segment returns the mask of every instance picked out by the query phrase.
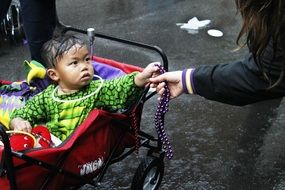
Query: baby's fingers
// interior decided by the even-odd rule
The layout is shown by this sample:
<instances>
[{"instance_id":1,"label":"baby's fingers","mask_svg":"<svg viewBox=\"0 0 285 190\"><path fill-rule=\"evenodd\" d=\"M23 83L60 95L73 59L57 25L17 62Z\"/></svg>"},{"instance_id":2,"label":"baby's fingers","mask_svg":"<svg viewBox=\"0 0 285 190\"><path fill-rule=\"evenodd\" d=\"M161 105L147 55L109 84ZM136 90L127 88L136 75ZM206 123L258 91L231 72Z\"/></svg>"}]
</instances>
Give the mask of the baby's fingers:
<instances>
[{"instance_id":1,"label":"baby's fingers","mask_svg":"<svg viewBox=\"0 0 285 190\"><path fill-rule=\"evenodd\" d=\"M30 133L32 128L29 122L27 121L20 121L22 122L18 122L16 125L15 123L14 130L22 131Z\"/></svg>"},{"instance_id":2,"label":"baby's fingers","mask_svg":"<svg viewBox=\"0 0 285 190\"><path fill-rule=\"evenodd\" d=\"M32 127L28 121L25 121L25 130L24 128L25 132L31 133Z\"/></svg>"}]
</instances>

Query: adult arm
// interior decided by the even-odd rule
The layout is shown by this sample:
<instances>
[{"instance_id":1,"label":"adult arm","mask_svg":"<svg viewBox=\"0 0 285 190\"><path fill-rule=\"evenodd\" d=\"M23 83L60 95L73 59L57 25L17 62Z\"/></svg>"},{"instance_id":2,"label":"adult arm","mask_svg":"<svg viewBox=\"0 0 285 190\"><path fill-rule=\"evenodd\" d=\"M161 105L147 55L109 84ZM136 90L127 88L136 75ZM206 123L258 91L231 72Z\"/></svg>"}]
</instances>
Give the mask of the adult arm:
<instances>
[{"instance_id":1,"label":"adult arm","mask_svg":"<svg viewBox=\"0 0 285 190\"><path fill-rule=\"evenodd\" d=\"M283 97L285 94L285 88L284 81L276 87L269 89L269 82L265 78L261 71L255 62L251 53L242 61L237 61L233 63L204 66L197 67L190 75L194 95L197 94L206 98L212 100L234 105L245 105L269 99ZM261 58L261 62L267 74L274 82L279 77L284 59L279 50L278 50L274 57L273 54L272 42L265 50L264 54Z\"/></svg>"}]
</instances>

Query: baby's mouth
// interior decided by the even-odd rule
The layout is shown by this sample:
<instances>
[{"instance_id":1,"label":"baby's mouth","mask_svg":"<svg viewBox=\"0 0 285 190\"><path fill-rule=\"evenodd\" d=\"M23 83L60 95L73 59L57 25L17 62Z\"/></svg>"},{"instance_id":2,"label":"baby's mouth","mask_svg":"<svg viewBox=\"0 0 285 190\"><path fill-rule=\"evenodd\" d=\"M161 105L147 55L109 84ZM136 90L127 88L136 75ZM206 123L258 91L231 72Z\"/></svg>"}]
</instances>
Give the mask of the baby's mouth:
<instances>
[{"instance_id":1,"label":"baby's mouth","mask_svg":"<svg viewBox=\"0 0 285 190\"><path fill-rule=\"evenodd\" d=\"M84 73L86 74L82 74L84 75L80 78L84 80L92 78L90 77L92 76L88 73Z\"/></svg>"}]
</instances>

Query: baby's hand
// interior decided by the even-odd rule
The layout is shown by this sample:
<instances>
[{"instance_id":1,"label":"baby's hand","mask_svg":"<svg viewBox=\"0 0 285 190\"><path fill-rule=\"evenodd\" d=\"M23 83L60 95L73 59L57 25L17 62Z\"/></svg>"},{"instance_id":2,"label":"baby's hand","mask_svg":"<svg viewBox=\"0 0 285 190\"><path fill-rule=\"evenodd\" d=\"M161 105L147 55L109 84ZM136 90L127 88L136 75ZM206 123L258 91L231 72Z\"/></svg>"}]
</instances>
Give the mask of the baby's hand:
<instances>
[{"instance_id":1,"label":"baby's hand","mask_svg":"<svg viewBox=\"0 0 285 190\"><path fill-rule=\"evenodd\" d=\"M160 65L160 63L158 62L153 62L151 63L147 66L145 68L142 72L137 75L136 74L135 80L135 84L138 86L142 87L146 85L148 82L149 84L149 79L156 76L160 74L159 71L159 67L155 65Z\"/></svg>"},{"instance_id":2,"label":"baby's hand","mask_svg":"<svg viewBox=\"0 0 285 190\"><path fill-rule=\"evenodd\" d=\"M31 133L32 128L31 124L27 121L21 118L15 118L11 120L10 124L10 128L14 130L27 132L30 133Z\"/></svg>"}]
</instances>

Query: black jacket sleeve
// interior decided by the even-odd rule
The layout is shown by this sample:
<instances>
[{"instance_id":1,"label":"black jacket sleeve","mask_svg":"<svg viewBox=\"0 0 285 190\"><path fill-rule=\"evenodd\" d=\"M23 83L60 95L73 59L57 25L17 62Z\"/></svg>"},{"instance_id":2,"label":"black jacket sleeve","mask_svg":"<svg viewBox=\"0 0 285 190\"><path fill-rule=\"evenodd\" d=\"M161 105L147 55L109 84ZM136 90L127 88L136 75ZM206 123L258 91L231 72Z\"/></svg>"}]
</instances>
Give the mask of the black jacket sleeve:
<instances>
[{"instance_id":1,"label":"black jacket sleeve","mask_svg":"<svg viewBox=\"0 0 285 190\"><path fill-rule=\"evenodd\" d=\"M195 93L208 99L229 104L241 106L261 101L285 96L285 84L284 79L281 84L272 89L268 88L270 84L268 80L266 80L260 69L255 62L251 53L249 53L244 60L233 62L235 63L201 66L196 68L193 74L193 81ZM270 43L264 52L260 60L261 63L268 77L274 82L277 80L280 74L282 66L284 63L284 59L281 51L277 50L274 57L272 42Z\"/></svg>"}]
</instances>

